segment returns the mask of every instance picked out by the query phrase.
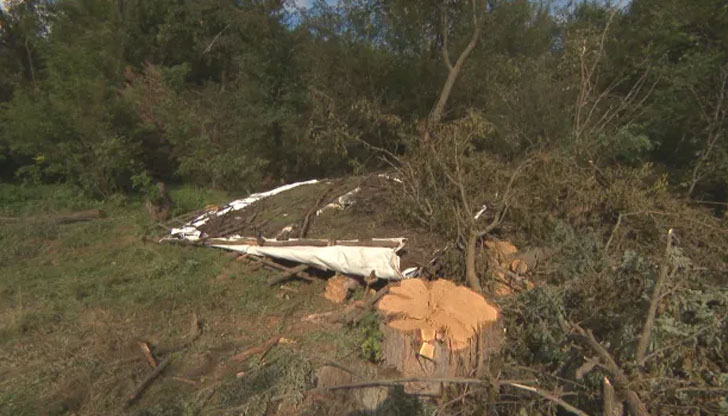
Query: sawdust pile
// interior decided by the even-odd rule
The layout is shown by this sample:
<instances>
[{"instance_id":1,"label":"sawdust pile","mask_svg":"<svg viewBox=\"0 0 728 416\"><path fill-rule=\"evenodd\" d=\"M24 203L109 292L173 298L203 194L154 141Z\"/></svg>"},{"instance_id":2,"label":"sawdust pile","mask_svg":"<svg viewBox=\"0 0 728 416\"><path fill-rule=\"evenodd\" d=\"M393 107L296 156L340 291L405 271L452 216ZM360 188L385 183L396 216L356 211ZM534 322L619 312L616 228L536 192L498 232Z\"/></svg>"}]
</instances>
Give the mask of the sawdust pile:
<instances>
[{"instance_id":1,"label":"sawdust pile","mask_svg":"<svg viewBox=\"0 0 728 416\"><path fill-rule=\"evenodd\" d=\"M443 341L453 352L469 347L472 339L484 324L497 321L499 314L498 310L487 302L482 296L463 286L458 286L450 281L442 279L429 282L419 279L402 280L402 282L391 289L380 301L377 306L381 314L389 320L387 325L402 332L419 331L423 342L422 352L426 352L429 348L426 344L432 345L435 341Z\"/></svg>"}]
</instances>

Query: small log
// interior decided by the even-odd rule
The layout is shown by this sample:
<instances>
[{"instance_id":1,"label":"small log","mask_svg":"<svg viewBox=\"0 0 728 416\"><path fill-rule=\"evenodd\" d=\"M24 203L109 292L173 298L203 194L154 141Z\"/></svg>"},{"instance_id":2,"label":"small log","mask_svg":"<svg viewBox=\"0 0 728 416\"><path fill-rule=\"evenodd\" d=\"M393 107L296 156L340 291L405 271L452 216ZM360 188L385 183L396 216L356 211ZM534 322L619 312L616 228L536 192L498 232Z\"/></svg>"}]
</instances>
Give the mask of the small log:
<instances>
[{"instance_id":1,"label":"small log","mask_svg":"<svg viewBox=\"0 0 728 416\"><path fill-rule=\"evenodd\" d=\"M292 269L262 257L251 256L250 258L251 260L268 267L272 269L284 272L290 271ZM305 280L309 281L313 281L314 279L313 277L303 271L298 272L297 276Z\"/></svg>"},{"instance_id":2,"label":"small log","mask_svg":"<svg viewBox=\"0 0 728 416\"><path fill-rule=\"evenodd\" d=\"M173 380L187 384L192 386L196 386L197 384L197 382L193 380L187 378L176 376L171 376L170 379Z\"/></svg>"},{"instance_id":3,"label":"small log","mask_svg":"<svg viewBox=\"0 0 728 416\"><path fill-rule=\"evenodd\" d=\"M298 275L310 267L304 263L293 268L283 271L280 275L273 277L269 279L268 284L270 286L283 282L295 277L300 277L306 280L311 280L313 279L303 277Z\"/></svg>"},{"instance_id":4,"label":"small log","mask_svg":"<svg viewBox=\"0 0 728 416\"><path fill-rule=\"evenodd\" d=\"M169 364L171 360L171 356L163 360L151 373L150 372L129 397L126 403L126 408L132 405L152 383L153 383Z\"/></svg>"},{"instance_id":5,"label":"small log","mask_svg":"<svg viewBox=\"0 0 728 416\"><path fill-rule=\"evenodd\" d=\"M328 280L327 283L324 294L325 299L337 304L343 304L348 299L351 292L359 286L359 282L349 277L341 275L336 275Z\"/></svg>"},{"instance_id":6,"label":"small log","mask_svg":"<svg viewBox=\"0 0 728 416\"><path fill-rule=\"evenodd\" d=\"M272 337L264 343L260 345L249 348L242 352L230 358L234 361L244 361L254 355L259 354L266 355L269 350L277 345L281 341L281 337Z\"/></svg>"}]
</instances>

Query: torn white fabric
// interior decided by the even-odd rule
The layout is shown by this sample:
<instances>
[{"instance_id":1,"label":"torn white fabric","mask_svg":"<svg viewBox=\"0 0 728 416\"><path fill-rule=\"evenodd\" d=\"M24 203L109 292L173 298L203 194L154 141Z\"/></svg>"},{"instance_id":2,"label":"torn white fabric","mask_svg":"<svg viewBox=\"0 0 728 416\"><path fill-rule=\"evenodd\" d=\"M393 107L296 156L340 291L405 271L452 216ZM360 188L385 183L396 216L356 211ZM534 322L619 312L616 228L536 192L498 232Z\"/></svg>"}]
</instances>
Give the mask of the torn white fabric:
<instances>
[{"instance_id":1,"label":"torn white fabric","mask_svg":"<svg viewBox=\"0 0 728 416\"><path fill-rule=\"evenodd\" d=\"M408 269L406 277L400 270L400 259L397 253L407 243L405 238L372 239L376 241L396 242L397 247L376 247L351 245L356 240L348 241L347 245L315 246L283 246L251 244L251 237L234 235L208 241L209 246L255 255L287 260L341 273L360 276L368 276L373 272L378 278L396 280L407 278L415 274L413 270ZM197 217L181 227L172 229L169 236L162 240L183 240L194 242L204 237L198 228L215 216L220 216L233 211L242 210L257 201L303 185L319 183L318 179L282 186L266 192L257 193L231 203L220 209L207 212ZM360 191L359 187L337 198L336 202L328 205L325 209L329 207L342 209L354 203L356 194ZM293 228L289 226L283 229L281 235ZM286 241L295 243L295 238Z\"/></svg>"},{"instance_id":2,"label":"torn white fabric","mask_svg":"<svg viewBox=\"0 0 728 416\"><path fill-rule=\"evenodd\" d=\"M474 219L477 220L479 219L481 215L485 213L487 210L488 209L486 205L482 205L479 211L474 215Z\"/></svg>"},{"instance_id":3,"label":"torn white fabric","mask_svg":"<svg viewBox=\"0 0 728 416\"><path fill-rule=\"evenodd\" d=\"M231 211L237 211L245 208L255 202L260 200L303 185L315 184L321 181L317 180L309 180L285 185L265 192L256 193L252 194L245 198L233 201L221 209L207 212L197 217L180 228L172 228L168 238L178 238L190 241L198 241L201 237L201 233L198 229L199 226L203 225L213 216L221 216Z\"/></svg>"},{"instance_id":4,"label":"torn white fabric","mask_svg":"<svg viewBox=\"0 0 728 416\"><path fill-rule=\"evenodd\" d=\"M394 176L388 174L382 173L378 175L378 177L386 179L402 184L403 182L402 180Z\"/></svg>"},{"instance_id":5,"label":"torn white fabric","mask_svg":"<svg viewBox=\"0 0 728 416\"><path fill-rule=\"evenodd\" d=\"M353 190L337 198L335 202L330 203L317 211L316 216L320 215L324 212L329 209L337 209L342 210L355 203L355 195L362 190L359 186Z\"/></svg>"},{"instance_id":6,"label":"torn white fabric","mask_svg":"<svg viewBox=\"0 0 728 416\"><path fill-rule=\"evenodd\" d=\"M410 267L401 272L403 277L406 278L412 278L419 277L419 276L421 272L421 268L417 267Z\"/></svg>"}]
</instances>

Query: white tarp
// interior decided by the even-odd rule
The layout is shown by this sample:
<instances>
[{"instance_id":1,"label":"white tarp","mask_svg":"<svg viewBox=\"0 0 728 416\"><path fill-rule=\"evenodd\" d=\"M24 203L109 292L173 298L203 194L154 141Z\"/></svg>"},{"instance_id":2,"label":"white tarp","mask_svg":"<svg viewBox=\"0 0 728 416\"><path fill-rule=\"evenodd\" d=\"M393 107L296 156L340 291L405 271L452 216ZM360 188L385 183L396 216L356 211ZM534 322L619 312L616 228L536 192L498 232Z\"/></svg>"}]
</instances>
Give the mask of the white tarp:
<instances>
[{"instance_id":1,"label":"white tarp","mask_svg":"<svg viewBox=\"0 0 728 416\"><path fill-rule=\"evenodd\" d=\"M398 280L403 278L400 268L400 259L396 252L399 248L350 246L336 245L322 247L310 246L269 246L222 244L215 243L211 246L259 256L264 256L292 261L307 264L325 270L331 270L341 273L362 276L369 276L373 270L378 278ZM386 240L398 242L400 247L404 246L405 239L399 238Z\"/></svg>"},{"instance_id":2,"label":"white tarp","mask_svg":"<svg viewBox=\"0 0 728 416\"><path fill-rule=\"evenodd\" d=\"M397 243L397 248L345 245L317 246L266 246L241 244L242 236L235 235L222 239L215 239L209 246L255 255L287 260L341 273L362 276L369 276L373 270L378 278L397 280L415 276L419 269L413 268L400 272L400 257L396 254L404 245L407 239L399 238L377 239ZM253 194L243 199L234 201L219 210L205 213L201 215L179 228L173 228L164 240L184 240L195 242L204 237L198 228L214 216L220 216L232 211L241 210L257 201L303 185L318 183L318 179L304 182L299 182L279 187L269 191ZM336 208L343 209L354 203L353 198L359 189L356 189L338 198Z\"/></svg>"},{"instance_id":3,"label":"white tarp","mask_svg":"<svg viewBox=\"0 0 728 416\"><path fill-rule=\"evenodd\" d=\"M172 238L177 238L195 242L201 238L201 233L197 227L203 225L213 216L221 216L226 214L231 211L237 211L243 209L257 201L300 186L305 185L318 183L318 180L308 180L310 181L299 182L282 186L269 191L252 194L245 198L233 201L221 209L216 211L206 213L199 216L186 224L180 228L172 228L170 234Z\"/></svg>"}]
</instances>

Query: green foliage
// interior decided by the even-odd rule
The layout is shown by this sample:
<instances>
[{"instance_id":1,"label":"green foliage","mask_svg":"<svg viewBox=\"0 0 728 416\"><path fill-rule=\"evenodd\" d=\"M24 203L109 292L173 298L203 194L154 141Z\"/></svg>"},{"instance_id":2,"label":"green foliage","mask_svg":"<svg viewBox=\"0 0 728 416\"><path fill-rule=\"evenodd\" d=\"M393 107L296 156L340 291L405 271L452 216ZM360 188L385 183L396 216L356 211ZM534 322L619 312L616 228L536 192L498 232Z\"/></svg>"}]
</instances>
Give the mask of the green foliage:
<instances>
[{"instance_id":1,"label":"green foliage","mask_svg":"<svg viewBox=\"0 0 728 416\"><path fill-rule=\"evenodd\" d=\"M362 340L360 346L362 357L372 362L377 362L381 361L383 357L381 344L383 336L379 328L379 319L375 313L369 313L356 325Z\"/></svg>"},{"instance_id":2,"label":"green foliage","mask_svg":"<svg viewBox=\"0 0 728 416\"><path fill-rule=\"evenodd\" d=\"M11 2L0 14L0 174L3 180L23 180L25 188L0 186L0 212L14 216L93 207L102 199L111 210L139 201L119 194L134 192L157 199L156 181L192 184L171 188L174 216L226 198L210 187L243 193L294 179L339 175L394 166L401 181L391 192L396 218L440 234L451 243L438 261L439 272L457 279L464 274L463 250L470 231L485 228L500 211L506 215L490 236L542 248L546 254L529 276L538 288L503 301L509 332L507 361L532 366L547 389L563 390L555 380L571 380L567 399L596 414L601 369L574 382L573 370L583 364L584 351L577 349L561 327L561 317L589 328L630 374L636 343L663 258L665 231L672 228L680 239L667 257L675 269L660 305L642 381L634 384L656 413L717 412L728 405L706 393L688 392L674 380L698 388L726 388L726 297L725 288L726 234L725 202L728 177L728 112L725 100L728 9L722 0L634 0L618 11L600 2L577 2L559 11L528 0L487 1L482 35L454 85L442 124L430 127L427 140L423 125L449 71L442 58L443 46L454 62L473 34L469 3L345 0L334 6L322 1L294 16L282 1L27 0ZM21 337L39 330L45 320L56 326L72 321L74 313L115 300L124 289L129 296L115 304L118 309L181 302L216 294L198 278L200 271L220 266L209 254L188 254L170 263L171 252L132 245L111 251L101 241L118 227L143 229L150 224L132 215L131 222L100 221L64 231L46 221L10 225L1 239L2 299L19 309L3 333ZM288 375L282 365L260 370L260 380L229 385L225 403L258 412L281 379L303 387L310 372L302 361ZM381 358L381 334L373 317L357 327L362 355L375 362ZM59 245L73 261L57 270L33 264ZM246 310L278 302L259 295L255 285L235 305ZM692 188L691 196L717 207L711 213L674 197ZM476 262L483 283L490 283L489 260L478 249ZM146 409L148 413L193 411L176 402ZM537 401L501 413L554 411ZM483 206L488 208L476 222L472 216ZM447 46L441 25L447 15Z\"/></svg>"}]
</instances>

